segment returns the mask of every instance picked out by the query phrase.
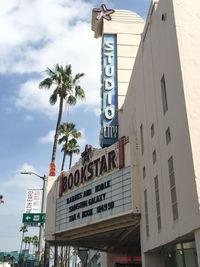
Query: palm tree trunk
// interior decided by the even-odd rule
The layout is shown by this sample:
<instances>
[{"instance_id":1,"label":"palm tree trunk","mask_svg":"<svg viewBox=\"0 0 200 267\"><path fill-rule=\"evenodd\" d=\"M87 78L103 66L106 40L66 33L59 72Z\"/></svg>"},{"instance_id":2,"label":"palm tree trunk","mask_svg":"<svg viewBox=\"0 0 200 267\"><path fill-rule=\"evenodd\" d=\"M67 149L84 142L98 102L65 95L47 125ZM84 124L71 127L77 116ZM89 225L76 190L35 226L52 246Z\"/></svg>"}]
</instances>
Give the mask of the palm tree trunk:
<instances>
[{"instance_id":1,"label":"palm tree trunk","mask_svg":"<svg viewBox=\"0 0 200 267\"><path fill-rule=\"evenodd\" d=\"M61 170L61 172L64 168L64 165L67 152L68 141L68 137L66 137L65 148L64 152L62 165Z\"/></svg>"},{"instance_id":2,"label":"palm tree trunk","mask_svg":"<svg viewBox=\"0 0 200 267\"><path fill-rule=\"evenodd\" d=\"M59 111L57 122L56 130L54 138L54 142L52 154L52 158L51 162L55 163L56 153L57 148L58 136L58 131L59 129L62 116L63 107L63 103L64 99L63 96L60 96L60 100Z\"/></svg>"},{"instance_id":3,"label":"palm tree trunk","mask_svg":"<svg viewBox=\"0 0 200 267\"><path fill-rule=\"evenodd\" d=\"M63 171L64 167L65 160L66 156L66 148L64 151L62 164L61 171Z\"/></svg>"},{"instance_id":4,"label":"palm tree trunk","mask_svg":"<svg viewBox=\"0 0 200 267\"><path fill-rule=\"evenodd\" d=\"M61 256L60 265L62 267L64 267L64 254L63 256L64 252L64 248L62 245L61 247L60 258Z\"/></svg>"},{"instance_id":5,"label":"palm tree trunk","mask_svg":"<svg viewBox=\"0 0 200 267\"><path fill-rule=\"evenodd\" d=\"M54 252L54 266L57 267L58 267L58 247L56 244L54 247L55 251Z\"/></svg>"},{"instance_id":6,"label":"palm tree trunk","mask_svg":"<svg viewBox=\"0 0 200 267\"><path fill-rule=\"evenodd\" d=\"M24 232L23 231L22 237L20 249L20 253L22 253L22 249L24 236Z\"/></svg>"},{"instance_id":7,"label":"palm tree trunk","mask_svg":"<svg viewBox=\"0 0 200 267\"><path fill-rule=\"evenodd\" d=\"M72 153L70 153L70 157L69 170L71 168L72 160Z\"/></svg>"}]
</instances>

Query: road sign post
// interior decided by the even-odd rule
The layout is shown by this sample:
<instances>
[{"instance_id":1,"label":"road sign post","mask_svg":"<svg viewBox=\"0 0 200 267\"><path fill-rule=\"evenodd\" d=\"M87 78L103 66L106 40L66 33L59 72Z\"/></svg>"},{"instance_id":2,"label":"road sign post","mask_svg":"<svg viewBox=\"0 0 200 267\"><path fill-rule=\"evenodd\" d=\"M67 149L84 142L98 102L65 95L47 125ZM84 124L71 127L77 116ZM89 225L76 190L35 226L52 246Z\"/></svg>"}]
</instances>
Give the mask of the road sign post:
<instances>
[{"instance_id":1,"label":"road sign post","mask_svg":"<svg viewBox=\"0 0 200 267\"><path fill-rule=\"evenodd\" d=\"M30 171L23 171L25 172L21 172L21 174L27 174L31 175L32 174L38 177L43 180L43 189L42 187L43 192L42 197L42 201L41 214L45 214L46 206L46 202L47 186L48 178L46 174L43 175L45 176L41 176L34 172ZM34 221L33 223L40 222L39 240L39 260L41 260L42 250L42 246L44 230L44 226L45 218L44 216L43 219L39 215L39 220L42 219L40 220L44 220L43 222L39 221ZM28 218L26 219L31 220L30 218L28 219ZM37 219L38 220L38 217L36 217Z\"/></svg>"}]
</instances>

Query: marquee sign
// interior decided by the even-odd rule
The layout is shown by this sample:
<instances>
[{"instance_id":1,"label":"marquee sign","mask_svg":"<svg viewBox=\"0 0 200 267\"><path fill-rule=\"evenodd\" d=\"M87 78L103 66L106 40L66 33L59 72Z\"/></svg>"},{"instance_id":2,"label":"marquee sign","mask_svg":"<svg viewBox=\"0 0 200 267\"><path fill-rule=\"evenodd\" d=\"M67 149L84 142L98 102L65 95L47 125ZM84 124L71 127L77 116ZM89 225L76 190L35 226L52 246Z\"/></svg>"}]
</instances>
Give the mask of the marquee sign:
<instances>
[{"instance_id":1,"label":"marquee sign","mask_svg":"<svg viewBox=\"0 0 200 267\"><path fill-rule=\"evenodd\" d=\"M103 218L107 218L132 209L131 182L131 171L130 166L125 168L124 145L130 140L125 137L121 137L118 142L109 148L103 149L99 155L97 150L91 150L90 146L86 145L85 151L82 154L82 160L74 168L67 172L62 172L60 176L60 186L59 197L56 202L56 231L58 231L88 222L96 221Z\"/></svg>"},{"instance_id":2,"label":"marquee sign","mask_svg":"<svg viewBox=\"0 0 200 267\"><path fill-rule=\"evenodd\" d=\"M117 77L117 38L115 34L104 34L103 39L103 56L102 54L103 59L102 84L103 82L102 89L102 120L101 124L103 129L101 130L102 134L101 146L104 147L110 146L118 140L118 100Z\"/></svg>"},{"instance_id":3,"label":"marquee sign","mask_svg":"<svg viewBox=\"0 0 200 267\"><path fill-rule=\"evenodd\" d=\"M86 184L97 177L104 175L108 173L117 168L121 169L125 167L124 145L128 142L128 138L123 135L118 141L115 146L111 147L109 151L103 150L106 152L99 157L93 159L93 151L91 146L86 145L85 150L82 154L82 165L78 168L74 169L66 174L66 172L62 172L60 176L60 181L59 196L62 197L63 193L66 193L75 189L82 185ZM118 146L118 149L115 148Z\"/></svg>"},{"instance_id":4,"label":"marquee sign","mask_svg":"<svg viewBox=\"0 0 200 267\"><path fill-rule=\"evenodd\" d=\"M102 219L110 218L119 214L132 210L132 204L131 181L131 171L129 166L125 168L108 175L74 191L65 195L62 197L57 199L56 204L56 232L59 231L88 223L96 222Z\"/></svg>"},{"instance_id":5,"label":"marquee sign","mask_svg":"<svg viewBox=\"0 0 200 267\"><path fill-rule=\"evenodd\" d=\"M62 196L63 193L78 187L82 184L86 183L92 179L112 170L117 167L115 150L111 150L113 151L107 152L109 153L98 158L93 161L91 161L87 164L83 165L82 167L77 169L73 172L72 172L68 175L61 174L60 179L60 189L59 196Z\"/></svg>"}]
</instances>

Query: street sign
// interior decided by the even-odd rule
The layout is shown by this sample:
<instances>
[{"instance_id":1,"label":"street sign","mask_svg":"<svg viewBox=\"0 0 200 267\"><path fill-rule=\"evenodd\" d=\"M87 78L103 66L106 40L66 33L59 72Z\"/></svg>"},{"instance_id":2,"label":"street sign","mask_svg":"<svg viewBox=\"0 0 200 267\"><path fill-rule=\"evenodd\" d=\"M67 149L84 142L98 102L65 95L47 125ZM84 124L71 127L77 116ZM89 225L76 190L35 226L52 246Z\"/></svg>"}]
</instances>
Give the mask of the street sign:
<instances>
[{"instance_id":1,"label":"street sign","mask_svg":"<svg viewBox=\"0 0 200 267\"><path fill-rule=\"evenodd\" d=\"M37 223L24 223L24 226L29 227L38 227L40 225Z\"/></svg>"},{"instance_id":2,"label":"street sign","mask_svg":"<svg viewBox=\"0 0 200 267\"><path fill-rule=\"evenodd\" d=\"M23 214L23 218L22 222L25 223L43 223L45 222L46 214L44 213L25 213Z\"/></svg>"}]
</instances>

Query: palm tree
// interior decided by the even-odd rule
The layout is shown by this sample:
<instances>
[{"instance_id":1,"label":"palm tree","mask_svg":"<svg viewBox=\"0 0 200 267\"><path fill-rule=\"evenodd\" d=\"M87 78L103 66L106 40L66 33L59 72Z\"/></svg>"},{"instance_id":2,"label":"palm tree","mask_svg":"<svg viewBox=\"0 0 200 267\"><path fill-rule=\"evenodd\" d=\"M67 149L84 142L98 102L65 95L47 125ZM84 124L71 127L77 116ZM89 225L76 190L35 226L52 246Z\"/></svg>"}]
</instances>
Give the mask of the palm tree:
<instances>
[{"instance_id":1,"label":"palm tree","mask_svg":"<svg viewBox=\"0 0 200 267\"><path fill-rule=\"evenodd\" d=\"M52 156L51 162L55 163L56 152L57 148L58 134L59 129L62 116L63 106L64 100L66 100L67 104L71 105L75 105L78 97L79 98L83 99L85 98L85 94L83 89L82 89L80 85L78 85L80 78L84 76L84 73L79 73L75 75L75 77L72 76L72 72L71 65L67 65L63 68L64 67L58 64L57 64L55 68L55 71L53 71L49 68L48 67L46 71L48 75L49 76L39 83L39 88L42 88L49 89L54 85L56 86L49 100L51 105L53 105L57 102L57 98L59 95L60 101L59 106L59 110L56 128L54 139L54 143L53 147Z\"/></svg>"},{"instance_id":2,"label":"palm tree","mask_svg":"<svg viewBox=\"0 0 200 267\"><path fill-rule=\"evenodd\" d=\"M75 124L71 123L63 123L59 128L59 135L62 135L62 137L58 140L59 144L65 143L64 144L62 150L63 151L64 151L62 164L61 171L64 169L64 165L67 152L68 142L70 137L72 136L72 137L77 139L77 138L81 137L81 132L78 132L75 127Z\"/></svg>"},{"instance_id":3,"label":"palm tree","mask_svg":"<svg viewBox=\"0 0 200 267\"><path fill-rule=\"evenodd\" d=\"M20 228L20 232L22 232L22 237L20 249L20 254L22 252L22 248L24 237L24 233L27 232L28 232L28 230L26 226L24 225Z\"/></svg>"},{"instance_id":4,"label":"palm tree","mask_svg":"<svg viewBox=\"0 0 200 267\"><path fill-rule=\"evenodd\" d=\"M23 241L25 244L25 251L27 247L27 245L29 242L29 237L27 236L25 236L23 240Z\"/></svg>"},{"instance_id":5,"label":"palm tree","mask_svg":"<svg viewBox=\"0 0 200 267\"><path fill-rule=\"evenodd\" d=\"M67 155L69 155L70 156L69 169L71 168L72 160L73 153L74 155L75 153L78 154L80 153L79 145L77 145L77 140L74 138L70 140L69 141L67 148L67 152L66 150Z\"/></svg>"},{"instance_id":6,"label":"palm tree","mask_svg":"<svg viewBox=\"0 0 200 267\"><path fill-rule=\"evenodd\" d=\"M32 242L32 237L27 237L27 242L29 246L28 247L28 255L30 252L30 246Z\"/></svg>"},{"instance_id":7,"label":"palm tree","mask_svg":"<svg viewBox=\"0 0 200 267\"><path fill-rule=\"evenodd\" d=\"M37 237L36 235L32 237L32 241L34 249L33 250L34 254L37 249L39 244L39 242L38 235Z\"/></svg>"}]
</instances>

